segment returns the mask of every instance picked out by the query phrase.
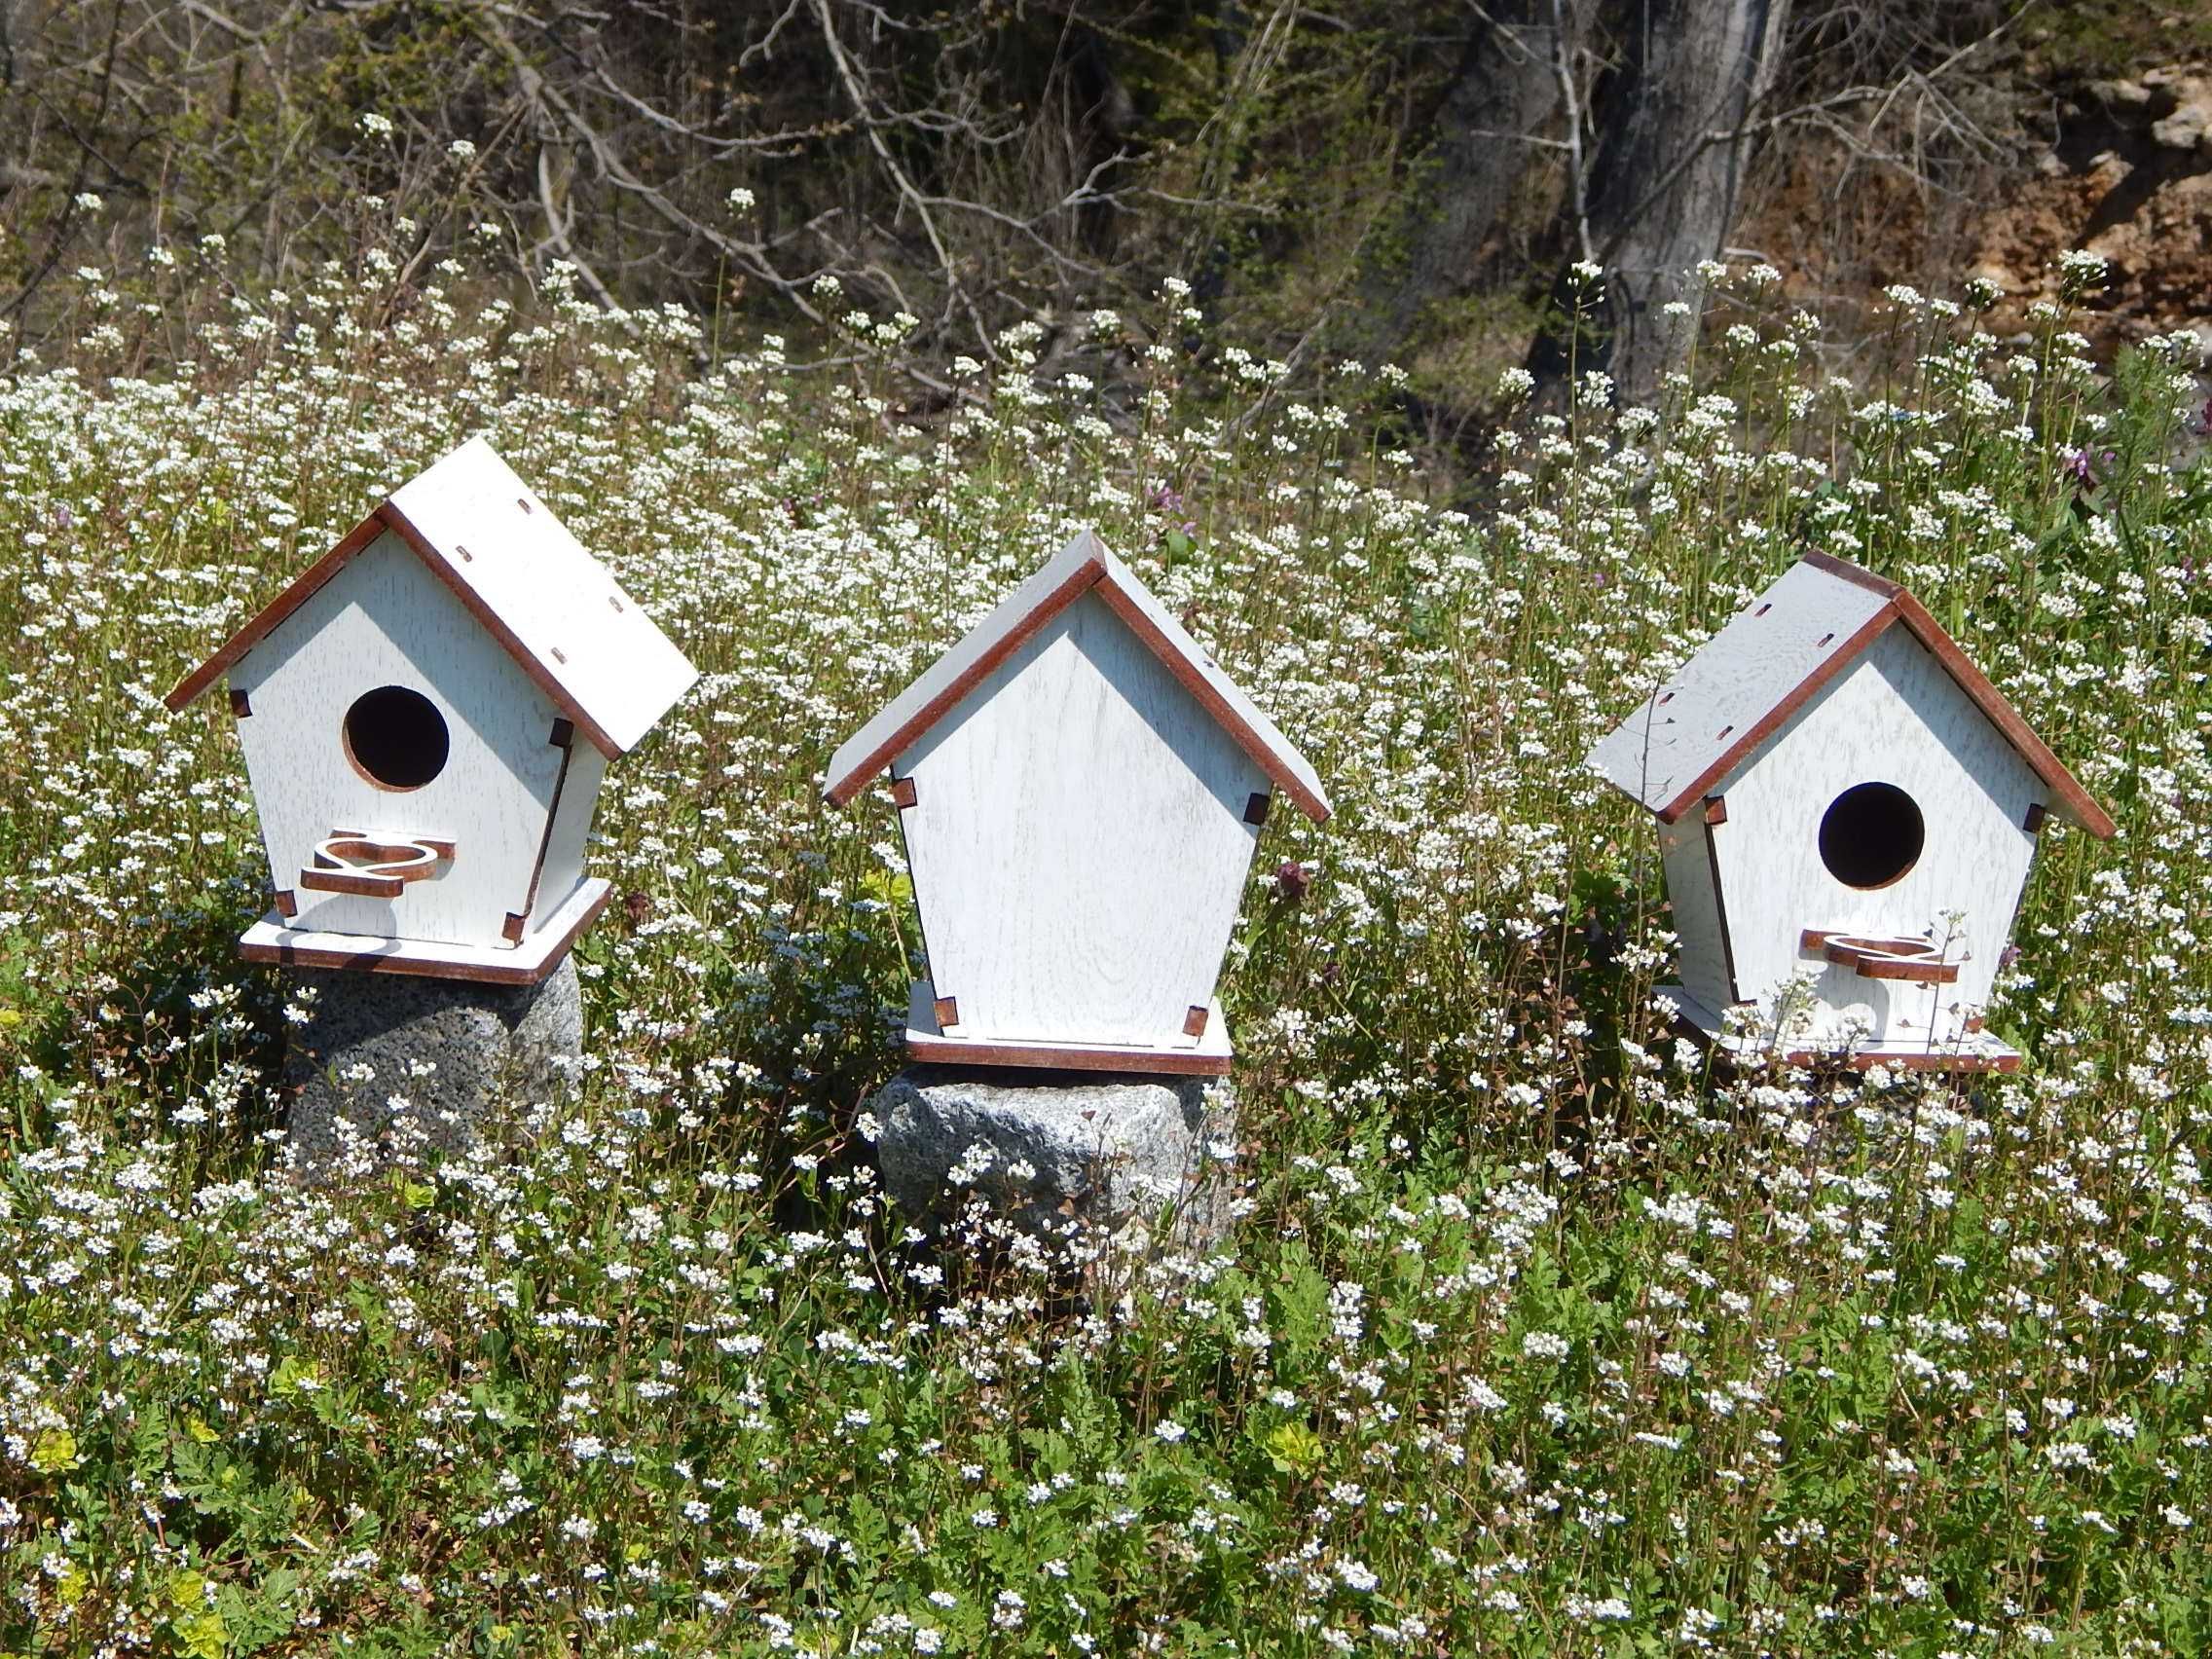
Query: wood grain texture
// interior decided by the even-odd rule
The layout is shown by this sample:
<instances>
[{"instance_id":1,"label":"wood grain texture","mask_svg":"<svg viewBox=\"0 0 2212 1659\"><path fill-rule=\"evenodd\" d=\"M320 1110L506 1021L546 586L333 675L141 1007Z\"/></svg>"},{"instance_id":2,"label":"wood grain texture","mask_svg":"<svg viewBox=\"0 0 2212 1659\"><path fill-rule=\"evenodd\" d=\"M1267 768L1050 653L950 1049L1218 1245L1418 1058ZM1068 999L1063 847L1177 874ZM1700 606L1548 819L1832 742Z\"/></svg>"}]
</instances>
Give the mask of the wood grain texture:
<instances>
[{"instance_id":1,"label":"wood grain texture","mask_svg":"<svg viewBox=\"0 0 2212 1659\"><path fill-rule=\"evenodd\" d=\"M945 1034L934 1014L935 990L926 979L912 985L905 1041L910 1058L926 1063L1204 1077L1229 1075L1234 1056L1219 1002L1208 1004L1205 1038L1169 1050L1104 1044L1002 1041Z\"/></svg>"},{"instance_id":2,"label":"wood grain texture","mask_svg":"<svg viewBox=\"0 0 2212 1659\"><path fill-rule=\"evenodd\" d=\"M837 750L827 771L826 793L834 804L848 804L864 785L957 708L1009 658L1079 599L1088 594L1104 601L1168 672L1250 757L1262 773L1319 824L1333 811L1313 768L1117 557L1088 530L1080 535Z\"/></svg>"},{"instance_id":3,"label":"wood grain texture","mask_svg":"<svg viewBox=\"0 0 2212 1659\"><path fill-rule=\"evenodd\" d=\"M1911 593L1899 590L1896 600L1901 620L1941 664L1979 710L2048 787L2060 812L2097 838L2111 838L2118 827L2100 803L2095 800Z\"/></svg>"},{"instance_id":4,"label":"wood grain texture","mask_svg":"<svg viewBox=\"0 0 2212 1659\"><path fill-rule=\"evenodd\" d=\"M454 843L456 857L435 878L413 882L395 899L297 891L297 924L308 930L475 945L496 943L506 912L524 905L564 752L544 741L555 710L525 673L494 643L395 535L386 535L319 587L231 671L257 712L238 726L276 887L295 888L322 840L345 829L387 840L437 839ZM379 788L355 770L346 756L341 734L347 711L361 694L388 683L406 686L426 697L446 722L450 750L443 771L424 787L401 793Z\"/></svg>"},{"instance_id":5,"label":"wood grain texture","mask_svg":"<svg viewBox=\"0 0 2212 1659\"><path fill-rule=\"evenodd\" d=\"M958 996L963 1034L978 1040L1181 1048L1187 1009L1210 1002L1259 833L1242 813L1267 777L1222 724L1095 594L1085 594L1029 638L897 760L897 770L917 782L917 803L901 814L932 978Z\"/></svg>"},{"instance_id":6,"label":"wood grain texture","mask_svg":"<svg viewBox=\"0 0 2212 1659\"><path fill-rule=\"evenodd\" d=\"M1821 697L1798 712L1728 785L1729 822L1714 842L1739 995L1764 1004L1794 976L1811 975L1822 1033L1862 1018L1883 1041L1944 1047L1987 999L2031 862L2035 838L2020 827L2026 806L2044 791L2043 781L1909 629L1889 632ZM1879 889L1854 888L1830 875L1818 850L1822 820L1839 793L1866 781L1888 783L1910 794L1922 814L1926 838L1919 858L1901 877ZM1873 978L1806 945L1805 931L1950 940L1944 960L1959 963L1956 983L1940 986ZM1944 916L1963 912L1962 932L1952 940Z\"/></svg>"},{"instance_id":7,"label":"wood grain texture","mask_svg":"<svg viewBox=\"0 0 2212 1659\"><path fill-rule=\"evenodd\" d=\"M1109 551L1098 593L1246 753L1275 786L1315 824L1325 823L1334 812L1315 771L1268 716L1239 689L1149 590Z\"/></svg>"},{"instance_id":8,"label":"wood grain texture","mask_svg":"<svg viewBox=\"0 0 2212 1659\"><path fill-rule=\"evenodd\" d=\"M1654 999L1672 1008L1679 1029L1734 1065L1756 1066L1777 1061L1805 1068L1842 1064L1861 1071L1883 1065L1894 1070L2010 1074L2021 1069L2021 1053L1984 1031L1977 1020L1950 1047L1904 1040L1866 1042L1851 1050L1799 1043L1779 1044L1766 1035L1729 1035L1719 1014L1680 986L1665 985L1656 989Z\"/></svg>"},{"instance_id":9,"label":"wood grain texture","mask_svg":"<svg viewBox=\"0 0 2212 1659\"><path fill-rule=\"evenodd\" d=\"M538 930L516 947L447 945L296 928L273 910L245 933L240 940L240 955L253 962L452 978L481 983L518 985L537 984L556 970L578 937L604 909L611 894L608 882L595 879L577 888Z\"/></svg>"},{"instance_id":10,"label":"wood grain texture","mask_svg":"<svg viewBox=\"0 0 2212 1659\"><path fill-rule=\"evenodd\" d=\"M367 548L395 532L558 708L610 756L634 745L695 681L697 672L634 601L482 439L472 439L404 486L171 690L167 706L179 710L242 659Z\"/></svg>"},{"instance_id":11,"label":"wood grain texture","mask_svg":"<svg viewBox=\"0 0 2212 1659\"><path fill-rule=\"evenodd\" d=\"M315 563L298 576L168 692L164 703L173 712L186 708L319 590L324 583L390 530L380 509L362 520Z\"/></svg>"},{"instance_id":12,"label":"wood grain texture","mask_svg":"<svg viewBox=\"0 0 2212 1659\"><path fill-rule=\"evenodd\" d=\"M1073 538L1061 552L1018 586L967 634L837 749L829 763L825 793L831 802L843 807L897 756L951 712L1014 651L1098 580L1104 569L1095 538L1087 534Z\"/></svg>"}]
</instances>

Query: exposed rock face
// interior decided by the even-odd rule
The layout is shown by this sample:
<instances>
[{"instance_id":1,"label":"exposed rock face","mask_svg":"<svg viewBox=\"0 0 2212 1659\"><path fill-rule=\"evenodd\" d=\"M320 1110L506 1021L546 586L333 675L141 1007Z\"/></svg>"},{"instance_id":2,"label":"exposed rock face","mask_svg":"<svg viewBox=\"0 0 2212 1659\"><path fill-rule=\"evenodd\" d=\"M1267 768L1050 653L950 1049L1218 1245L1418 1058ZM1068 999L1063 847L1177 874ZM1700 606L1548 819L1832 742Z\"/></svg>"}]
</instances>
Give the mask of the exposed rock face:
<instances>
[{"instance_id":1,"label":"exposed rock face","mask_svg":"<svg viewBox=\"0 0 2212 1659\"><path fill-rule=\"evenodd\" d=\"M310 1019L292 1032L282 1079L291 1097L290 1137L300 1173L314 1178L387 1162L409 1163L429 1150L452 1152L466 1146L494 1102L503 1097L534 1103L550 1101L568 1086L561 1061L580 1058L582 1031L579 984L572 958L535 987L498 987L430 977L328 970L291 970L295 984L315 989Z\"/></svg>"},{"instance_id":2,"label":"exposed rock face","mask_svg":"<svg viewBox=\"0 0 2212 1659\"><path fill-rule=\"evenodd\" d=\"M2013 298L1992 320L1996 333L2027 326L2026 307L2057 294L2056 257L2070 248L2096 253L2108 262L2109 277L2096 309L2112 319L2111 334L2121 340L2206 326L2204 295L2212 290L2212 70L2171 66L2133 79L2089 84L2060 117L2057 143L2038 161L2036 175L1986 213L1972 273L1995 282Z\"/></svg>"},{"instance_id":3,"label":"exposed rock face","mask_svg":"<svg viewBox=\"0 0 2212 1659\"><path fill-rule=\"evenodd\" d=\"M1221 1237L1229 1222L1226 1161L1234 1149L1234 1109L1227 1086L1195 1080L914 1066L892 1080L870 1104L882 1126L876 1148L887 1190L907 1216L938 1224L977 1192L1023 1231L1046 1239L1067 1235L1072 1222L1124 1243L1152 1241L1157 1224L1171 1213L1170 1240L1196 1248Z\"/></svg>"}]
</instances>

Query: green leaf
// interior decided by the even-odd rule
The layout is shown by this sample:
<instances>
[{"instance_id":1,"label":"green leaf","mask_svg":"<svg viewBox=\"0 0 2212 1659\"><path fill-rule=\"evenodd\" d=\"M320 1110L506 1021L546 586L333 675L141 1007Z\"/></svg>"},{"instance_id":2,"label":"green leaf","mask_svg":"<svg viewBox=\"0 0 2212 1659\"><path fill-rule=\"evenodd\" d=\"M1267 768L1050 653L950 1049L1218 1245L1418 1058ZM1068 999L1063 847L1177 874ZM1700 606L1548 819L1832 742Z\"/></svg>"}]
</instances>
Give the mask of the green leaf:
<instances>
[{"instance_id":1,"label":"green leaf","mask_svg":"<svg viewBox=\"0 0 2212 1659\"><path fill-rule=\"evenodd\" d=\"M297 1353L284 1356L269 1379L268 1390L272 1396L279 1398L302 1393L313 1393L324 1384L318 1366Z\"/></svg>"},{"instance_id":2,"label":"green leaf","mask_svg":"<svg viewBox=\"0 0 2212 1659\"><path fill-rule=\"evenodd\" d=\"M910 876L879 866L868 870L863 877L859 886L865 896L892 908L903 908L912 903L914 892Z\"/></svg>"},{"instance_id":3,"label":"green leaf","mask_svg":"<svg viewBox=\"0 0 2212 1659\"><path fill-rule=\"evenodd\" d=\"M1302 1423L1285 1422L1269 1431L1260 1442L1277 1472L1304 1478L1319 1466L1325 1452L1325 1446L1318 1435Z\"/></svg>"},{"instance_id":4,"label":"green leaf","mask_svg":"<svg viewBox=\"0 0 2212 1659\"><path fill-rule=\"evenodd\" d=\"M33 1444L31 1457L32 1466L41 1473L50 1474L79 1466L82 1461L73 1433L65 1428L51 1428L42 1432Z\"/></svg>"},{"instance_id":5,"label":"green leaf","mask_svg":"<svg viewBox=\"0 0 2212 1659\"><path fill-rule=\"evenodd\" d=\"M229 1629L221 1613L213 1609L204 1609L195 1612L177 1614L171 1621L171 1627L176 1636L180 1651L197 1659L224 1659L229 1645Z\"/></svg>"}]
</instances>

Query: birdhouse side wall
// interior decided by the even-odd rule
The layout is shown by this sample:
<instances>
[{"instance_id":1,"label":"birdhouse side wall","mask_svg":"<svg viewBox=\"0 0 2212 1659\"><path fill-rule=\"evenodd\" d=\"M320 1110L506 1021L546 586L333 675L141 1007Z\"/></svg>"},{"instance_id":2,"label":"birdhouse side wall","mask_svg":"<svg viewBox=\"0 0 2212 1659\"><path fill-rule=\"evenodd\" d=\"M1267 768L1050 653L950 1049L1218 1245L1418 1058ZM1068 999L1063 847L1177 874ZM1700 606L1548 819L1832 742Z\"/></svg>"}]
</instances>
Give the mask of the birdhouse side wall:
<instances>
[{"instance_id":1,"label":"birdhouse side wall","mask_svg":"<svg viewBox=\"0 0 2212 1659\"><path fill-rule=\"evenodd\" d=\"M959 1035L979 1039L1190 1048L1190 1014L1208 1005L1241 901L1259 827L1247 821L1253 796L1269 792L1268 778L1147 646L1095 595L1086 595L1044 626L893 764L896 775L913 780L914 803L901 812L935 992L957 1003Z\"/></svg>"},{"instance_id":2,"label":"birdhouse side wall","mask_svg":"<svg viewBox=\"0 0 2212 1659\"><path fill-rule=\"evenodd\" d=\"M551 743L555 707L396 535L386 534L330 579L232 669L231 682L251 710L238 724L275 888L293 893L295 928L435 942L500 946L507 913L526 908L565 751ZM348 756L347 713L363 694L387 686L405 687L427 699L444 722L448 748L444 766L428 783L404 791L380 788ZM319 892L301 886L320 841L344 830L383 838L432 837L454 843L454 859L432 878L409 882L396 900Z\"/></svg>"},{"instance_id":3,"label":"birdhouse side wall","mask_svg":"<svg viewBox=\"0 0 2212 1659\"><path fill-rule=\"evenodd\" d=\"M1679 978L1685 989L1710 1011L1723 1011L1737 1000L1728 962L1728 947L1714 876L1710 830L1701 818L1694 815L1675 824L1659 826L1667 893L1672 910L1671 927L1679 940Z\"/></svg>"},{"instance_id":4,"label":"birdhouse side wall","mask_svg":"<svg viewBox=\"0 0 2212 1659\"><path fill-rule=\"evenodd\" d=\"M535 898L529 919L529 931L535 932L587 879L586 859L588 835L607 766L606 757L578 735L572 740L567 771L560 783L558 799L549 826Z\"/></svg>"},{"instance_id":5,"label":"birdhouse side wall","mask_svg":"<svg viewBox=\"0 0 2212 1659\"><path fill-rule=\"evenodd\" d=\"M2035 837L2025 827L2030 806L2045 799L2048 790L1932 654L1907 630L1891 629L1822 696L1800 711L1724 786L1725 823L1711 828L1739 994L1765 1004L1792 977L1812 973L1820 1029L1839 1029L1846 1018L1870 1019L1879 1038L1947 1043L1989 997L2031 864ZM1911 867L1883 886L1854 887L1831 873L1821 853L1822 823L1844 791L1869 782L1902 789L1919 809L1924 841ZM1871 978L1802 944L1806 929L1949 940L1948 957L1961 963L1957 981L1944 985Z\"/></svg>"}]
</instances>

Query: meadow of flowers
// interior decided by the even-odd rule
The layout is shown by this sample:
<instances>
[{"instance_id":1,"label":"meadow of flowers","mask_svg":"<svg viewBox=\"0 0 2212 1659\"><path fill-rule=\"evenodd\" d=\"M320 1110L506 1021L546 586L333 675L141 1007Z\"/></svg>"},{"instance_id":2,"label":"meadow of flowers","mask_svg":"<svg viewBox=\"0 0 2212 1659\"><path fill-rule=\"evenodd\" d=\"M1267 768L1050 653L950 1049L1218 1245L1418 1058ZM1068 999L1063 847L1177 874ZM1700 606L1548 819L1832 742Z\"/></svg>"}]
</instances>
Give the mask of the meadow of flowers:
<instances>
[{"instance_id":1,"label":"meadow of flowers","mask_svg":"<svg viewBox=\"0 0 2212 1659\"><path fill-rule=\"evenodd\" d=\"M210 245L79 278L76 327L34 353L0 334L0 1653L864 1653L2196 1654L2209 1644L2212 1207L2197 1159L2212 1095L2212 977L2194 931L2212 902L2212 608L2194 340L2157 341L2105 372L2055 307L2018 342L1977 333L1974 307L1893 292L1890 337L1839 359L1757 269L1723 280L1700 353L1658 410L1623 409L1590 377L1563 414L1507 416L1493 470L1461 498L1377 434L1393 374L1347 364L1317 387L1212 338L1177 283L1150 313L1024 326L937 389L898 371L899 319L859 316L811 363L670 312L604 313L563 289L510 305L457 263L419 271L377 245L303 291L245 296ZM1276 814L1224 985L1240 1054L1237 1226L1214 1253L1133 1260L1003 1236L984 1217L929 1245L874 1191L865 1101L891 1070L913 928L888 803L838 813L818 799L829 749L1081 524L1096 524L1318 763L1340 810L1325 831ZM701 684L609 783L595 859L623 899L580 947L590 1035L571 1096L510 1102L471 1158L392 1157L323 1187L293 1179L271 1078L297 988L231 955L267 884L222 700L171 717L158 701L179 673L414 468L483 429L706 670ZM1906 579L2120 821L2114 842L2047 830L1993 1026L2030 1051L2017 1078L1711 1071L1648 1005L1671 953L1651 827L1580 758L1666 669L1807 545Z\"/></svg>"}]
</instances>

